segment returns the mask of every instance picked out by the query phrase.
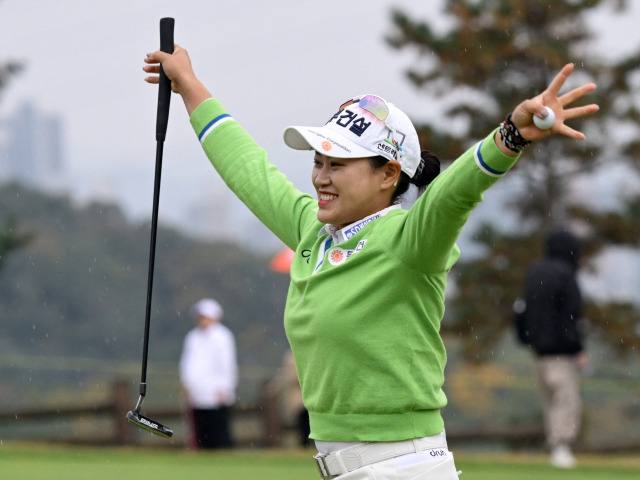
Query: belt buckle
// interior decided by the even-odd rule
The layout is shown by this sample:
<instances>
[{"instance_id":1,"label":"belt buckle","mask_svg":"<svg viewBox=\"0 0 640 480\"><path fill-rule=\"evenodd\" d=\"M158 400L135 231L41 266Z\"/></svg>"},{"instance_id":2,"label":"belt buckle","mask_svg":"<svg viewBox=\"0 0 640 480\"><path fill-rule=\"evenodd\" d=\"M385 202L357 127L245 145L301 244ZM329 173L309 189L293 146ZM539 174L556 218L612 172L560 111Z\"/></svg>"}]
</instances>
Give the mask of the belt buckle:
<instances>
[{"instance_id":1,"label":"belt buckle","mask_svg":"<svg viewBox=\"0 0 640 480\"><path fill-rule=\"evenodd\" d=\"M314 456L320 475L323 480L329 480L335 478L329 474L327 463L325 459L326 459L327 454L319 454Z\"/></svg>"}]
</instances>

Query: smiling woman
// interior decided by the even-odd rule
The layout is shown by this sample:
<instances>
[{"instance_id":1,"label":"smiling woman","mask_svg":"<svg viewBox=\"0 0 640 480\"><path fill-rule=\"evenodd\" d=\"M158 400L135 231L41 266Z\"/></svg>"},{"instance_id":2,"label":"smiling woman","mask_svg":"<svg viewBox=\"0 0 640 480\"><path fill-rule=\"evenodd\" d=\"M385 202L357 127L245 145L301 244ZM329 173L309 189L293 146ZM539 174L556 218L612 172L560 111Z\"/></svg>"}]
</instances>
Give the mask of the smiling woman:
<instances>
[{"instance_id":1,"label":"smiling woman","mask_svg":"<svg viewBox=\"0 0 640 480\"><path fill-rule=\"evenodd\" d=\"M319 452L315 458L323 478L344 480L428 478L432 480L453 480L459 478L452 454L448 449L441 412L447 401L442 389L446 354L439 332L443 312L447 274L460 255L456 241L472 209L483 199L483 193L514 165L525 145L555 133L581 140L585 136L567 126L563 121L596 112L597 106L566 108L573 101L596 88L590 83L558 97L559 91L574 67L567 64L541 95L523 101L503 122L440 174L437 158L421 151L417 133L409 118L398 107L372 94L353 97L341 105L327 123L319 127L287 127L284 142L294 149L314 151L312 178L318 200L296 189L269 161L266 154L194 75L188 53L177 45L173 56L158 51L146 57L147 82L156 83L160 63L185 103L193 127L208 158L236 195L295 253L290 270L291 279L284 319L310 421L311 435ZM397 200L410 182L421 188L431 183L409 210L402 209ZM556 121L548 131L534 126L533 115L540 116L546 105L554 110Z\"/></svg>"},{"instance_id":2,"label":"smiling woman","mask_svg":"<svg viewBox=\"0 0 640 480\"><path fill-rule=\"evenodd\" d=\"M348 100L340 106L337 113L322 127L289 127L284 134L285 143L292 148L300 150L315 150L312 181L318 196L318 221L335 226L339 230L348 225L398 203L411 184L417 185L420 194L440 172L440 161L428 151L421 152L416 130L407 116L398 108L375 95L366 95Z\"/></svg>"},{"instance_id":3,"label":"smiling woman","mask_svg":"<svg viewBox=\"0 0 640 480\"><path fill-rule=\"evenodd\" d=\"M367 158L355 158L351 159L335 158L316 153L314 159L314 166L312 172L312 182L317 191L318 201L318 208L317 217L320 222L335 225L336 229L341 229L345 226L379 211L390 205L394 184L399 176L399 168L395 162L385 162L384 167L374 168L371 161Z\"/></svg>"}]
</instances>

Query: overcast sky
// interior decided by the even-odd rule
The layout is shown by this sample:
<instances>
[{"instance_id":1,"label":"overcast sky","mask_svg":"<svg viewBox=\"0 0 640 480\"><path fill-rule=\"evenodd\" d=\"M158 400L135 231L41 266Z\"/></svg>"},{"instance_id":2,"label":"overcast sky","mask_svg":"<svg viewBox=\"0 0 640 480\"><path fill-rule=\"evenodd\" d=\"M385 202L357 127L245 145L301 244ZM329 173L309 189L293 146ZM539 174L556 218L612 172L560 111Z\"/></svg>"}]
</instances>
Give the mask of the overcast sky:
<instances>
[{"instance_id":1,"label":"overcast sky","mask_svg":"<svg viewBox=\"0 0 640 480\"><path fill-rule=\"evenodd\" d=\"M299 0L239 1L232 2L145 0L74 1L0 0L0 61L11 59L25 61L25 70L11 82L0 100L0 120L9 117L24 101L32 101L42 112L59 116L64 121L64 150L71 190L76 199L99 198L120 202L129 214L139 219L150 216L155 156L155 121L157 88L144 83L142 67L145 54L159 47L159 19L168 15L176 19L175 41L189 50L197 74L230 111L270 153L271 158L301 189L310 191L310 155L287 149L281 140L285 126L324 123L344 99L360 93L376 93L400 106L417 121L432 120L437 110L404 77L404 71L416 58L413 52L398 53L387 46L383 38L391 31L390 8L398 5L419 18L434 18L443 1L329 0L314 2ZM180 98L174 94L165 145L160 220L192 229L195 222L211 230L228 232L233 225L247 226L246 210L235 203L200 150ZM639 2L632 2L634 10L617 19L603 11L591 23L603 34L599 48L604 52L638 49L640 42L637 20L640 16ZM226 216L206 213L226 205Z\"/></svg>"},{"instance_id":2,"label":"overcast sky","mask_svg":"<svg viewBox=\"0 0 640 480\"><path fill-rule=\"evenodd\" d=\"M80 10L76 1L1 0L0 5L0 34L4 46L0 60L15 59L25 61L26 69L9 85L0 102L0 118L7 118L23 101L33 101L40 110L60 116L64 120L65 152L76 198L98 197L120 201L138 218L150 215L155 157L155 120L157 88L144 83L143 60L146 53L159 48L159 19L168 15L176 19L175 41L189 50L197 75L268 151L272 159L301 189L310 189L310 156L285 148L281 134L288 124L321 124L333 113L334 107L353 95L372 91L405 107L408 113L417 113L428 107L403 78L403 71L413 58L391 51L382 40L390 28L389 1L240 1L234 2L118 0L86 2ZM229 196L201 151L179 96L173 96L164 156L160 212L161 222L195 217L208 221L201 210L218 208ZM410 11L426 16L436 2L404 2L394 4L416 4ZM234 216L243 217L243 210L233 205L222 223L234 223Z\"/></svg>"}]
</instances>

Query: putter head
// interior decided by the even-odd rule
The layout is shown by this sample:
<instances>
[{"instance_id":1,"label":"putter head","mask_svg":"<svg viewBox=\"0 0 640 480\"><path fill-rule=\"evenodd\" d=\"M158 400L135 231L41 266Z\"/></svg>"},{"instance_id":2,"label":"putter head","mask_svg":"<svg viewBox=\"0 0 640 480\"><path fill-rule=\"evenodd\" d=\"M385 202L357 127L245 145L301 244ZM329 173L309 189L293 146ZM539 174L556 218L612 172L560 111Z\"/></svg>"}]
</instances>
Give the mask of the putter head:
<instances>
[{"instance_id":1,"label":"putter head","mask_svg":"<svg viewBox=\"0 0 640 480\"><path fill-rule=\"evenodd\" d=\"M154 434L165 438L169 438L173 436L173 431L168 427L163 425L156 421L142 415L136 411L130 411L126 414L126 418L129 422L138 427L148 431Z\"/></svg>"}]
</instances>

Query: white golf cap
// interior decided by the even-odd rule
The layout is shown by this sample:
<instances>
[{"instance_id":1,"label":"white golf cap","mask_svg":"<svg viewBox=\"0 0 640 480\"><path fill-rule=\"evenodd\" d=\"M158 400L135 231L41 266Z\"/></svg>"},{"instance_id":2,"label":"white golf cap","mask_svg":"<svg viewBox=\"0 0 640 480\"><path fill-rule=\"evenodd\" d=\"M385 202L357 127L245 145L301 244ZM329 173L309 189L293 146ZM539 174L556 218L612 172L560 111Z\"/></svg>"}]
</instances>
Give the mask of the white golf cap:
<instances>
[{"instance_id":1,"label":"white golf cap","mask_svg":"<svg viewBox=\"0 0 640 480\"><path fill-rule=\"evenodd\" d=\"M217 320L221 318L223 314L223 310L219 303L212 299L202 299L192 306L191 313L196 317L201 316L212 319Z\"/></svg>"},{"instance_id":2,"label":"white golf cap","mask_svg":"<svg viewBox=\"0 0 640 480\"><path fill-rule=\"evenodd\" d=\"M360 95L345 103L335 115L322 127L289 126L284 133L284 141L289 147L299 150L314 150L329 157L344 158L355 158L381 156L399 163L402 171L412 178L420 162L420 147L417 133L409 117L394 105L386 102L380 97L373 95Z\"/></svg>"}]
</instances>

